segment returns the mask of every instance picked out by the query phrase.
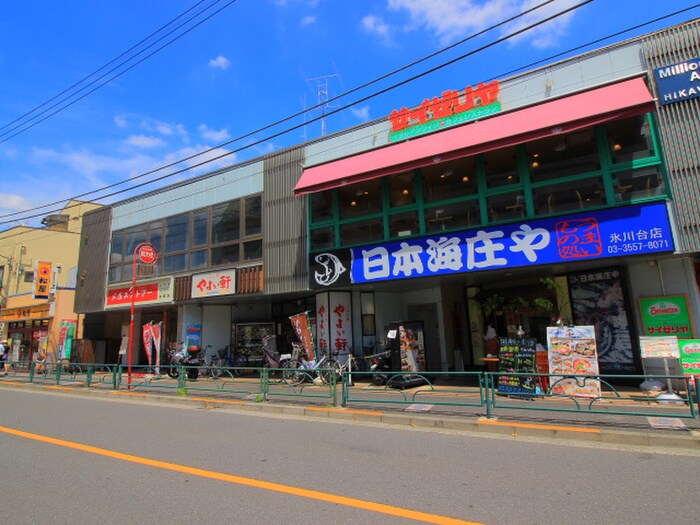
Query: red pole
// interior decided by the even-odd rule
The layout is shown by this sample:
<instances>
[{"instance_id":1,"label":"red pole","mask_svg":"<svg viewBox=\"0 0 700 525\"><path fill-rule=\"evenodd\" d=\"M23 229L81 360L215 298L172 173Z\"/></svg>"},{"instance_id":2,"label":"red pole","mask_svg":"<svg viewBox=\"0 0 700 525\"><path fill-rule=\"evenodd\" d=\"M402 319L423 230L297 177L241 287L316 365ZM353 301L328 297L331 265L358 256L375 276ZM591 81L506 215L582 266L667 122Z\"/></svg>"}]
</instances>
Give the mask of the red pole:
<instances>
[{"instance_id":1,"label":"red pole","mask_svg":"<svg viewBox=\"0 0 700 525\"><path fill-rule=\"evenodd\" d=\"M128 350L128 389L131 390L132 374L132 359L133 349L134 327L135 310L136 264L136 252L138 247L134 249L132 264L132 284L131 293L130 316L129 341Z\"/></svg>"}]
</instances>

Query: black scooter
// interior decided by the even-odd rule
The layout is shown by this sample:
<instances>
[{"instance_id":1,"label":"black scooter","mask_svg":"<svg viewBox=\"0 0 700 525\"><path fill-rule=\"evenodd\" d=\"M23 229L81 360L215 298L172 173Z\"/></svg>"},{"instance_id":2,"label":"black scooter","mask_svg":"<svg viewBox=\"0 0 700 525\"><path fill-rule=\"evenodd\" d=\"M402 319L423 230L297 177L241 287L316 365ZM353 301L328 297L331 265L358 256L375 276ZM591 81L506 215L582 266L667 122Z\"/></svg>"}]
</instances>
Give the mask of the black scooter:
<instances>
[{"instance_id":1,"label":"black scooter","mask_svg":"<svg viewBox=\"0 0 700 525\"><path fill-rule=\"evenodd\" d=\"M370 362L371 381L376 386L386 385L389 379L389 374L391 370L391 351L388 350L383 352L369 356Z\"/></svg>"},{"instance_id":2,"label":"black scooter","mask_svg":"<svg viewBox=\"0 0 700 525\"><path fill-rule=\"evenodd\" d=\"M182 366L187 368L185 369L187 378L191 380L196 380L199 374L199 370L197 367L204 365L204 361L198 354L201 352L192 353L185 351L183 346L178 349L172 348L168 350L169 364L167 371L168 376L172 378L179 378L179 367Z\"/></svg>"}]
</instances>

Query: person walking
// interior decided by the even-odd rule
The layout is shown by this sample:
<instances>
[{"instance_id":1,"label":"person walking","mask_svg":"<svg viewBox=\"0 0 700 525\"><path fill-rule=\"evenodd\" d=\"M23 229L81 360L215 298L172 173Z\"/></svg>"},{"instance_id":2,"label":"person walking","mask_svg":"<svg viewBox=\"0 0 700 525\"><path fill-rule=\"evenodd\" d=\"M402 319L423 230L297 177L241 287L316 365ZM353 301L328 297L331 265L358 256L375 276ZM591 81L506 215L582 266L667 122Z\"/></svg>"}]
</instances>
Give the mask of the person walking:
<instances>
[{"instance_id":1,"label":"person walking","mask_svg":"<svg viewBox=\"0 0 700 525\"><path fill-rule=\"evenodd\" d=\"M0 340L0 359L2 362L3 370L2 375L6 376L8 374L9 364L9 351L8 344L7 340L3 339L4 340Z\"/></svg>"}]
</instances>

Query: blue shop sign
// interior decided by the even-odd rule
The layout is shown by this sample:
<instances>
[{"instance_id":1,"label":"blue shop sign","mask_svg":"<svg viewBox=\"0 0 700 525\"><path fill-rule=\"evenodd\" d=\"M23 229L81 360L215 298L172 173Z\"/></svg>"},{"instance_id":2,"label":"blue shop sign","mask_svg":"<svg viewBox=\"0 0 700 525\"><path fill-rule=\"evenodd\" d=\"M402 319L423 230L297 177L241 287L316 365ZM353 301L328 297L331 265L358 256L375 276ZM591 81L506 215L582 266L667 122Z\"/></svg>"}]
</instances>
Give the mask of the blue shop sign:
<instances>
[{"instance_id":1,"label":"blue shop sign","mask_svg":"<svg viewBox=\"0 0 700 525\"><path fill-rule=\"evenodd\" d=\"M679 63L654 69L654 77L656 81L660 104L664 105L698 97L700 97L700 58L695 58Z\"/></svg>"},{"instance_id":2,"label":"blue shop sign","mask_svg":"<svg viewBox=\"0 0 700 525\"><path fill-rule=\"evenodd\" d=\"M665 201L649 204L581 213L569 216L536 220L395 242L310 255L311 287L373 282L558 263L674 251L674 243Z\"/></svg>"}]
</instances>

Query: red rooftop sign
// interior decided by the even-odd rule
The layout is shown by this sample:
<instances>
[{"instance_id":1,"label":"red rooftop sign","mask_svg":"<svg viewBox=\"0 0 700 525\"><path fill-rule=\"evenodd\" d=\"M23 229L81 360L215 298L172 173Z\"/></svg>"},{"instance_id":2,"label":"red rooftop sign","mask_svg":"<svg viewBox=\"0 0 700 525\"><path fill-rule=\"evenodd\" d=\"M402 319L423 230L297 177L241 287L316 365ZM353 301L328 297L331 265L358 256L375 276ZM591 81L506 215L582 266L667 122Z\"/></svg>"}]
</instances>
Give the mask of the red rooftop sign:
<instances>
[{"instance_id":1,"label":"red rooftop sign","mask_svg":"<svg viewBox=\"0 0 700 525\"><path fill-rule=\"evenodd\" d=\"M403 107L399 110L393 110L389 117L392 127L390 137L391 141L403 140L414 136L478 119L501 111L501 105L499 99L500 92L498 80L487 83L479 83L475 89L469 86L462 92L451 90L444 91L441 97L426 98L420 106L410 109Z\"/></svg>"}]
</instances>

